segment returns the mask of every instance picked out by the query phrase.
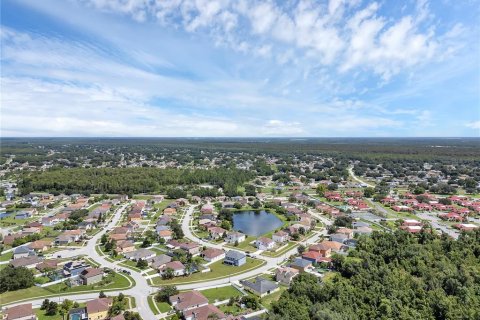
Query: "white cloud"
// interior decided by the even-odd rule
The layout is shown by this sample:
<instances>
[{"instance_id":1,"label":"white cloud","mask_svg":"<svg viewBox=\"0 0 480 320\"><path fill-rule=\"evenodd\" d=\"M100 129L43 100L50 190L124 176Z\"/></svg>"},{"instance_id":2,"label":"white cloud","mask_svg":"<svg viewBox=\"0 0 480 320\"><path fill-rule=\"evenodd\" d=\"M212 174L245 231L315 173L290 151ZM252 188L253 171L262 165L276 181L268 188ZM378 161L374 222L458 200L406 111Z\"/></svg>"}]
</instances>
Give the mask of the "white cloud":
<instances>
[{"instance_id":1,"label":"white cloud","mask_svg":"<svg viewBox=\"0 0 480 320\"><path fill-rule=\"evenodd\" d=\"M243 52L251 49L254 54L258 54L259 41L263 45L270 45L272 56L284 54L283 44L303 50L302 54L314 63L337 68L342 72L358 68L372 71L386 80L408 68L453 54L459 49L459 45L451 35L458 34L456 26L442 34L435 34L435 19L429 8L428 0L420 0L408 8L408 13L398 17L387 16L380 13L380 8L385 5L374 2L362 6L361 1L331 0L327 3L304 0L293 2L210 0L170 0L160 1L110 0L83 0L97 8L131 15L137 20L143 20L145 16L157 19L166 26L183 27L190 32L206 32L212 35L215 43L227 45ZM431 27L425 28L424 23L429 23Z\"/></svg>"},{"instance_id":2,"label":"white cloud","mask_svg":"<svg viewBox=\"0 0 480 320\"><path fill-rule=\"evenodd\" d=\"M467 123L466 126L467 127L473 129L480 129L480 119L479 121L475 121Z\"/></svg>"}]
</instances>

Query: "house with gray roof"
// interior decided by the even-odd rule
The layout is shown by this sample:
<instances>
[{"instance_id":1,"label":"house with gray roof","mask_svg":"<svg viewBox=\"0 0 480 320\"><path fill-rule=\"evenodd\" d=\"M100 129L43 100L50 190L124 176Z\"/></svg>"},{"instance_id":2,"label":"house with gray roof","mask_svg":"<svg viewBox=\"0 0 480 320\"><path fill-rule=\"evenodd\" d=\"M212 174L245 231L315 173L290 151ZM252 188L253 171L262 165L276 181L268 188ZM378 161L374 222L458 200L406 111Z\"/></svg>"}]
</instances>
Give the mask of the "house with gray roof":
<instances>
[{"instance_id":1,"label":"house with gray roof","mask_svg":"<svg viewBox=\"0 0 480 320\"><path fill-rule=\"evenodd\" d=\"M261 297L272 293L278 290L279 290L279 288L278 284L272 281L263 278L258 276L259 277L256 277L254 281L244 280L241 281L241 283L244 287L247 290Z\"/></svg>"},{"instance_id":2,"label":"house with gray roof","mask_svg":"<svg viewBox=\"0 0 480 320\"><path fill-rule=\"evenodd\" d=\"M233 250L229 250L226 254L224 260L224 264L226 264L234 266L240 266L246 263L246 255L245 253Z\"/></svg>"},{"instance_id":3,"label":"house with gray roof","mask_svg":"<svg viewBox=\"0 0 480 320\"><path fill-rule=\"evenodd\" d=\"M153 251L148 249L142 248L139 249L131 252L128 252L124 254L125 258L129 259L130 260L136 261L140 259L145 260L150 260L156 256L156 253Z\"/></svg>"},{"instance_id":4,"label":"house with gray roof","mask_svg":"<svg viewBox=\"0 0 480 320\"><path fill-rule=\"evenodd\" d=\"M154 257L151 261L151 268L155 269L159 269L160 268L166 264L172 261L172 258L169 256L165 254L161 254L159 255Z\"/></svg>"}]
</instances>

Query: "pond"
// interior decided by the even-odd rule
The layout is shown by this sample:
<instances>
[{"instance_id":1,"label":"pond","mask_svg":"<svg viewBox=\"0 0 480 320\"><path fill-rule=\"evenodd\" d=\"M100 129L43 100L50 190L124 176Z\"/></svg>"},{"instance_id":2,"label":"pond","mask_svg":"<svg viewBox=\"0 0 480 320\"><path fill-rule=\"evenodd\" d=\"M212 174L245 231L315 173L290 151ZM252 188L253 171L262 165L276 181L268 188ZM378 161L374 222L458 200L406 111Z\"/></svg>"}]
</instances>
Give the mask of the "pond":
<instances>
[{"instance_id":1,"label":"pond","mask_svg":"<svg viewBox=\"0 0 480 320\"><path fill-rule=\"evenodd\" d=\"M273 214L263 210L261 211L241 211L233 213L233 229L249 235L258 237L259 236L274 230L282 226L283 222L279 218Z\"/></svg>"}]
</instances>

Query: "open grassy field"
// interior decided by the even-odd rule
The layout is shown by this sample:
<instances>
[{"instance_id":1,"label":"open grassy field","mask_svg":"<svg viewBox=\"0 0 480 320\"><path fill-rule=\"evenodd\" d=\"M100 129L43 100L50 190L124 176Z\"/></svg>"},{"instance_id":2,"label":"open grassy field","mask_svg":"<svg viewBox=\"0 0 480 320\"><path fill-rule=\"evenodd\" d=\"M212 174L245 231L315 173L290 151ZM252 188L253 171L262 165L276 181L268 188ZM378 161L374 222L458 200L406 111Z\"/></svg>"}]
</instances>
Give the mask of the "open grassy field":
<instances>
[{"instance_id":1,"label":"open grassy field","mask_svg":"<svg viewBox=\"0 0 480 320\"><path fill-rule=\"evenodd\" d=\"M230 286L219 287L210 289L202 290L201 292L209 301L209 303L213 303L217 301L221 301L229 299L231 297L239 297L243 295L239 290L234 287L230 285Z\"/></svg>"}]
</instances>

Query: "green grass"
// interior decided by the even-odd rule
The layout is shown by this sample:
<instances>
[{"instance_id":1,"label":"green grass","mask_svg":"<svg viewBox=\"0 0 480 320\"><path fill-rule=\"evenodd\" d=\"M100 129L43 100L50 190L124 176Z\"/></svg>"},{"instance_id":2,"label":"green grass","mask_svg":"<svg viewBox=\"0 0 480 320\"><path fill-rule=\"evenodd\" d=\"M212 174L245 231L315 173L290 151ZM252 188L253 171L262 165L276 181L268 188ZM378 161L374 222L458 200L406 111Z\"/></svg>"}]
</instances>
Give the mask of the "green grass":
<instances>
[{"instance_id":1,"label":"green grass","mask_svg":"<svg viewBox=\"0 0 480 320\"><path fill-rule=\"evenodd\" d=\"M284 286L280 286L279 290L262 298L261 299L261 303L265 308L269 309L271 308L271 304L279 299L282 293L288 289L288 287Z\"/></svg>"},{"instance_id":2,"label":"green grass","mask_svg":"<svg viewBox=\"0 0 480 320\"><path fill-rule=\"evenodd\" d=\"M10 251L10 252L3 254L0 256L0 261L10 261L8 260L12 259L13 255L13 251Z\"/></svg>"},{"instance_id":3,"label":"green grass","mask_svg":"<svg viewBox=\"0 0 480 320\"><path fill-rule=\"evenodd\" d=\"M231 305L233 306L229 306L226 304L224 304L217 307L226 314L230 314L235 316L240 314L245 310L236 304Z\"/></svg>"},{"instance_id":4,"label":"green grass","mask_svg":"<svg viewBox=\"0 0 480 320\"><path fill-rule=\"evenodd\" d=\"M135 266L137 262L129 260L125 260L124 262L118 264L118 265L123 266L129 268L138 272L139 272L143 271L139 268Z\"/></svg>"},{"instance_id":5,"label":"green grass","mask_svg":"<svg viewBox=\"0 0 480 320\"><path fill-rule=\"evenodd\" d=\"M209 301L209 303L213 303L217 301L221 301L229 299L231 297L239 297L243 295L239 290L234 287L230 285L231 286L227 286L209 289L203 290L201 292Z\"/></svg>"},{"instance_id":6,"label":"green grass","mask_svg":"<svg viewBox=\"0 0 480 320\"><path fill-rule=\"evenodd\" d=\"M231 276L243 273L257 268L266 263L266 261L249 258L247 256L247 262L243 265L239 267L231 266L223 264L223 261L218 261L214 263L209 266L211 270L210 272L202 273L198 272L190 275L186 277L178 277L168 280L164 280L160 277L156 277L151 279L153 285L161 286L167 284L180 284L194 282L201 282L209 280L225 278Z\"/></svg>"},{"instance_id":7,"label":"green grass","mask_svg":"<svg viewBox=\"0 0 480 320\"><path fill-rule=\"evenodd\" d=\"M57 314L52 316L49 316L45 315L46 310L35 309L33 310L39 320L63 320L61 315L57 312Z\"/></svg>"},{"instance_id":8,"label":"green grass","mask_svg":"<svg viewBox=\"0 0 480 320\"><path fill-rule=\"evenodd\" d=\"M159 302L155 301L155 299L154 295L152 295L147 297L148 304L150 308L155 315L162 313L165 313L171 310L171 306L168 303L164 302Z\"/></svg>"},{"instance_id":9,"label":"green grass","mask_svg":"<svg viewBox=\"0 0 480 320\"><path fill-rule=\"evenodd\" d=\"M73 293L79 293L83 291L88 292L95 292L122 289L126 289L130 287L129 278L132 283L134 286L135 281L125 275L116 273L113 282L105 286L95 285L79 286L71 288L68 288L65 284L61 283L43 288L37 287L36 286L25 289L15 290L17 291L11 291L0 294L0 300L2 304L6 304L17 301L20 299L25 300L35 298L40 298L48 296L56 296Z\"/></svg>"},{"instance_id":10,"label":"green grass","mask_svg":"<svg viewBox=\"0 0 480 320\"><path fill-rule=\"evenodd\" d=\"M253 236L247 236L245 241L242 242L238 244L239 245L235 247L234 245L226 245L226 247L239 250L246 251L254 252L259 250L249 243L257 238Z\"/></svg>"},{"instance_id":11,"label":"green grass","mask_svg":"<svg viewBox=\"0 0 480 320\"><path fill-rule=\"evenodd\" d=\"M266 251L262 252L262 255L269 257L278 257L290 250L297 245L299 244L295 242L289 242L286 247L285 247L278 251L273 252L269 251Z\"/></svg>"}]
</instances>

